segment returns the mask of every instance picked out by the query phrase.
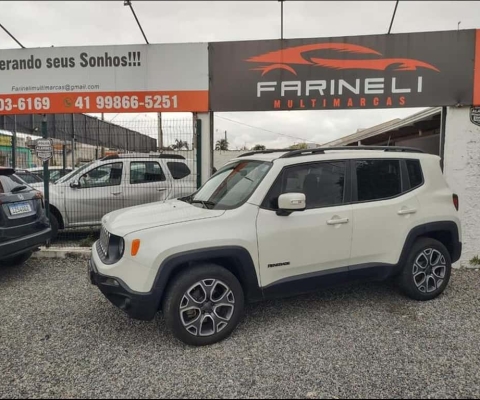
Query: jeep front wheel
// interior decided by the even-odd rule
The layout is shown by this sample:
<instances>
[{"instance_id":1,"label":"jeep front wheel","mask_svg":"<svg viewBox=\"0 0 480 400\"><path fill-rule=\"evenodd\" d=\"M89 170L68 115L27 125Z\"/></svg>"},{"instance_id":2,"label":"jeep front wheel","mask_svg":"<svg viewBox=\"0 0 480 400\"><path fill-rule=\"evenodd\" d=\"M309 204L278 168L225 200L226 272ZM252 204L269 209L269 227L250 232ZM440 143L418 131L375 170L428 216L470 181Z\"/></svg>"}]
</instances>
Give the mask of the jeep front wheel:
<instances>
[{"instance_id":1,"label":"jeep front wheel","mask_svg":"<svg viewBox=\"0 0 480 400\"><path fill-rule=\"evenodd\" d=\"M451 258L449 253L445 246L440 242L436 240L428 238L422 238L417 241L413 247L402 274L399 278L400 285L405 294L414 300L425 301L431 300L442 294L448 285L451 276L452 266Z\"/></svg>"},{"instance_id":2,"label":"jeep front wheel","mask_svg":"<svg viewBox=\"0 0 480 400\"><path fill-rule=\"evenodd\" d=\"M163 311L167 325L176 337L186 344L194 346L205 346L219 342L230 336L237 326L243 313L244 307L244 295L242 287L236 277L227 270L219 266L211 264L205 264L196 266L181 273L172 283L168 289L163 306Z\"/></svg>"}]
</instances>

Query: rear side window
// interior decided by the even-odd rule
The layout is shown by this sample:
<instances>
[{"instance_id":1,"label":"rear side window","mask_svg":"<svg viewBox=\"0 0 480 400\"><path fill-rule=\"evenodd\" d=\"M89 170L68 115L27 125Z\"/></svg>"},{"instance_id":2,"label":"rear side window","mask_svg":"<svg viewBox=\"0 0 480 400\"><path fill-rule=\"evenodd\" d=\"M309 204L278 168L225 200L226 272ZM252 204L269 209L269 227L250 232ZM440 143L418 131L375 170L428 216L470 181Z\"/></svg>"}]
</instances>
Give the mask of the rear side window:
<instances>
[{"instance_id":1,"label":"rear side window","mask_svg":"<svg viewBox=\"0 0 480 400\"><path fill-rule=\"evenodd\" d=\"M167 165L171 173L173 178L177 180L182 179L190 175L191 173L190 169L189 168L185 163L177 162L168 162Z\"/></svg>"},{"instance_id":2,"label":"rear side window","mask_svg":"<svg viewBox=\"0 0 480 400\"><path fill-rule=\"evenodd\" d=\"M357 178L358 202L387 199L400 195L402 191L400 164L400 160L363 160L355 162Z\"/></svg>"},{"instance_id":3,"label":"rear side window","mask_svg":"<svg viewBox=\"0 0 480 400\"><path fill-rule=\"evenodd\" d=\"M419 160L407 160L406 162L410 184L410 188L413 189L420 187L423 183L424 181L423 174L420 162Z\"/></svg>"},{"instance_id":4,"label":"rear side window","mask_svg":"<svg viewBox=\"0 0 480 400\"><path fill-rule=\"evenodd\" d=\"M131 162L130 179L130 183L133 184L149 183L156 182L161 182L166 180L163 170L158 162Z\"/></svg>"},{"instance_id":5,"label":"rear side window","mask_svg":"<svg viewBox=\"0 0 480 400\"><path fill-rule=\"evenodd\" d=\"M4 193L8 193L12 191L16 187L24 185L24 184L20 179L13 175L0 175L0 194Z\"/></svg>"}]
</instances>

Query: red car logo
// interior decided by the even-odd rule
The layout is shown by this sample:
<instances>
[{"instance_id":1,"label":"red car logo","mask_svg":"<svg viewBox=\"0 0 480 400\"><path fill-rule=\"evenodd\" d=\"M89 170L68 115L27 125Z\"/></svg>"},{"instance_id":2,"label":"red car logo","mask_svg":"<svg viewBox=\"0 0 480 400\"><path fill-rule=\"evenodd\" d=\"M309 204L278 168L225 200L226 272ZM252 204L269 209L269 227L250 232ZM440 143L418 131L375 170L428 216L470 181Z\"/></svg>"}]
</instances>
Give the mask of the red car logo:
<instances>
[{"instance_id":1,"label":"red car logo","mask_svg":"<svg viewBox=\"0 0 480 400\"><path fill-rule=\"evenodd\" d=\"M341 43L321 43L288 48L255 56L245 60L248 62L265 64L265 65L251 69L256 70L263 71L262 76L273 70L280 69L286 70L296 75L298 75L292 65L309 65L317 67L322 67L340 70L355 69L384 71L391 66L396 66L394 71L413 71L419 68L424 68L439 72L437 68L430 64L418 60L401 58L353 59L333 59L313 57L306 59L303 53L319 50L333 50L342 53L366 54L382 56L382 54L372 49L363 46Z\"/></svg>"}]
</instances>

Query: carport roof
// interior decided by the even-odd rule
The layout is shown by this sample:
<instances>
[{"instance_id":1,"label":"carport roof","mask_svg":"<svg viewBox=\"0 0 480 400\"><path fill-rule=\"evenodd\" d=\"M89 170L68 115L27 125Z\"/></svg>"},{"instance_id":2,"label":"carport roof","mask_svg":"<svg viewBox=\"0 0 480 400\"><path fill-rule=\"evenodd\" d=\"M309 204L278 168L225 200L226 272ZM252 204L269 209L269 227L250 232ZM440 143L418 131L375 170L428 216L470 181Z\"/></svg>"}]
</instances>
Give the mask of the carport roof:
<instances>
[{"instance_id":1,"label":"carport roof","mask_svg":"<svg viewBox=\"0 0 480 400\"><path fill-rule=\"evenodd\" d=\"M391 139L394 140L422 130L434 129L438 125L442 108L440 107L433 107L421 111L406 118L402 119L395 119L370 128L364 129L353 134L336 140L322 145L321 147L344 146L352 144L356 144L367 139L372 139L375 141L376 137L379 141L383 140L382 135L389 134L391 135Z\"/></svg>"}]
</instances>

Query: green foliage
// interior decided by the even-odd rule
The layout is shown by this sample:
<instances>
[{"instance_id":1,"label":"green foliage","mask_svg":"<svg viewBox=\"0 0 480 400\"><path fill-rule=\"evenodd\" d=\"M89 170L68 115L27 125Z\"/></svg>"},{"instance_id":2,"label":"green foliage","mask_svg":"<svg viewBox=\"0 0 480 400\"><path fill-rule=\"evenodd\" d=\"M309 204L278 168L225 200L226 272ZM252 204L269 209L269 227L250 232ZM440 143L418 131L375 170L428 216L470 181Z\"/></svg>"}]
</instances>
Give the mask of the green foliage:
<instances>
[{"instance_id":1,"label":"green foliage","mask_svg":"<svg viewBox=\"0 0 480 400\"><path fill-rule=\"evenodd\" d=\"M256 144L252 149L252 151L264 151L266 150L266 146L260 144Z\"/></svg>"},{"instance_id":2,"label":"green foliage","mask_svg":"<svg viewBox=\"0 0 480 400\"><path fill-rule=\"evenodd\" d=\"M473 257L470 261L470 264L473 266L478 266L476 267L480 266L480 257L478 256Z\"/></svg>"},{"instance_id":3,"label":"green foliage","mask_svg":"<svg viewBox=\"0 0 480 400\"><path fill-rule=\"evenodd\" d=\"M215 150L218 151L225 151L229 150L229 144L228 140L224 139L221 139L216 142Z\"/></svg>"}]
</instances>

